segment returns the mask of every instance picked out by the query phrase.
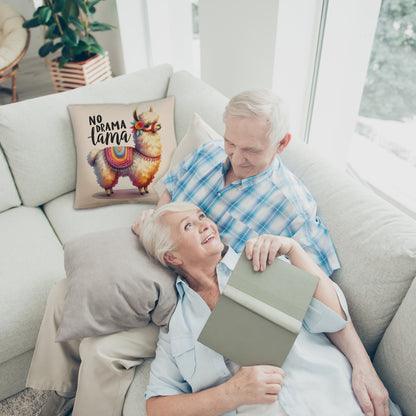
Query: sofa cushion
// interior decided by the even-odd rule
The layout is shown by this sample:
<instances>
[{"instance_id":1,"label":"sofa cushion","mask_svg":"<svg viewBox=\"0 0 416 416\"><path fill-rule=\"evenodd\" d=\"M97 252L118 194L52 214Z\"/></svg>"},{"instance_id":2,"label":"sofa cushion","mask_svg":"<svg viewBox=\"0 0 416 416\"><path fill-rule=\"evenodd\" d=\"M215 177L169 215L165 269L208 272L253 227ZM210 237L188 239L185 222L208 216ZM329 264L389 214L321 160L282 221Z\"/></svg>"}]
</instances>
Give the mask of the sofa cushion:
<instances>
[{"instance_id":1,"label":"sofa cushion","mask_svg":"<svg viewBox=\"0 0 416 416\"><path fill-rule=\"evenodd\" d=\"M334 243L342 267L331 276L342 288L347 298L352 319L370 355L373 355L380 340L396 312L416 273L416 222L386 202L358 183L334 165L328 162L318 155L310 146L292 143L282 154L282 160L304 183L318 203L318 214L326 225Z\"/></svg>"},{"instance_id":2,"label":"sofa cushion","mask_svg":"<svg viewBox=\"0 0 416 416\"><path fill-rule=\"evenodd\" d=\"M65 277L62 246L54 233L42 211L38 208L19 207L3 212L0 216L0 227L1 231L0 248L0 280L1 284L0 299L1 340L0 347L0 363L4 362L33 348L42 318L47 296L52 285L56 281Z\"/></svg>"},{"instance_id":3,"label":"sofa cushion","mask_svg":"<svg viewBox=\"0 0 416 416\"><path fill-rule=\"evenodd\" d=\"M415 413L416 405L416 381L415 377L416 371L416 363L414 356L416 349L416 277L398 310L381 341L374 358L374 364L377 371L387 388L393 400L399 404L404 414L410 415Z\"/></svg>"},{"instance_id":4,"label":"sofa cushion","mask_svg":"<svg viewBox=\"0 0 416 416\"><path fill-rule=\"evenodd\" d=\"M56 340L61 341L108 334L134 328L144 327L151 322L162 327L167 327L171 315L176 306L177 296L175 287L176 273L152 261L146 253L138 238L128 226L89 234L67 242L64 247L65 267L68 280L68 291L65 298L62 318Z\"/></svg>"},{"instance_id":5,"label":"sofa cushion","mask_svg":"<svg viewBox=\"0 0 416 416\"><path fill-rule=\"evenodd\" d=\"M130 104L114 104L72 105L68 106L74 132L77 157L77 172L75 208L90 208L122 203L142 202L147 203L157 203L158 196L153 186L168 169L172 154L176 147L174 124L174 97L168 97L160 100Z\"/></svg>"},{"instance_id":6,"label":"sofa cushion","mask_svg":"<svg viewBox=\"0 0 416 416\"><path fill-rule=\"evenodd\" d=\"M6 160L3 151L0 146L0 196L1 194L0 203L0 212L1 212L10 208L19 206L21 203L19 196L12 177Z\"/></svg>"},{"instance_id":7,"label":"sofa cushion","mask_svg":"<svg viewBox=\"0 0 416 416\"><path fill-rule=\"evenodd\" d=\"M75 192L71 192L55 199L44 205L44 211L62 244L70 240L88 233L132 225L139 214L142 210L154 207L153 205L145 204L121 204L98 208L81 210L73 210Z\"/></svg>"},{"instance_id":8,"label":"sofa cushion","mask_svg":"<svg viewBox=\"0 0 416 416\"><path fill-rule=\"evenodd\" d=\"M76 156L70 119L67 110L67 104L127 103L165 98L172 67L168 65L163 65L155 68L143 70L70 91L11 104L0 106L0 141L6 155L23 203L28 206L37 206L75 189L76 167Z\"/></svg>"},{"instance_id":9,"label":"sofa cushion","mask_svg":"<svg viewBox=\"0 0 416 416\"><path fill-rule=\"evenodd\" d=\"M228 102L227 98L211 86L196 78L187 72L183 71L178 71L173 74L170 80L167 96L171 95L175 96L175 128L177 140L179 143L184 136L195 112L199 114L203 119L219 133L223 135L224 129L224 125L222 121L222 115Z\"/></svg>"},{"instance_id":10,"label":"sofa cushion","mask_svg":"<svg viewBox=\"0 0 416 416\"><path fill-rule=\"evenodd\" d=\"M153 360L152 357L144 360L143 364L137 367L136 366L135 375L127 393L124 403L123 410L123 416L146 416L146 413L144 396L147 386L149 378L151 364Z\"/></svg>"}]
</instances>

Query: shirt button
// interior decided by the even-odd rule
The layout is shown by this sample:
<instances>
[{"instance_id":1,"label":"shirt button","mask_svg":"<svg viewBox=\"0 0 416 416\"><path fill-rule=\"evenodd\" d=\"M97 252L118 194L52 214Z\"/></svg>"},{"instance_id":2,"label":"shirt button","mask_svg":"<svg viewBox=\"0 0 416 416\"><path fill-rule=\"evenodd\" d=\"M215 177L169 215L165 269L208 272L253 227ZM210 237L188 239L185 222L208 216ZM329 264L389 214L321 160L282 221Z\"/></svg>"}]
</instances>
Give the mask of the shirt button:
<instances>
[{"instance_id":1,"label":"shirt button","mask_svg":"<svg viewBox=\"0 0 416 416\"><path fill-rule=\"evenodd\" d=\"M218 192L217 195L219 197L221 197L222 193L220 192Z\"/></svg>"}]
</instances>

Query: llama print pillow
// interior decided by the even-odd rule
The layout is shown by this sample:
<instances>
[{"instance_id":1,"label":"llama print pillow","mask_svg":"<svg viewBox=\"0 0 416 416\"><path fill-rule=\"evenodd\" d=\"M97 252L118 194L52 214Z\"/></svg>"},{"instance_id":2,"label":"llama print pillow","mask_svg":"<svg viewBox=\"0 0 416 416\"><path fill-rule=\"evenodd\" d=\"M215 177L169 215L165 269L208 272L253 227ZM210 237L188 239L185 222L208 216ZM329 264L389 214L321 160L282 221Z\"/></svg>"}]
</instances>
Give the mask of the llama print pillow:
<instances>
[{"instance_id":1,"label":"llama print pillow","mask_svg":"<svg viewBox=\"0 0 416 416\"><path fill-rule=\"evenodd\" d=\"M71 118L77 154L77 177L74 209L92 208L121 203L158 203L158 194L153 187L168 169L172 155L176 147L174 128L174 96L157 101L127 104L68 105Z\"/></svg>"}]
</instances>

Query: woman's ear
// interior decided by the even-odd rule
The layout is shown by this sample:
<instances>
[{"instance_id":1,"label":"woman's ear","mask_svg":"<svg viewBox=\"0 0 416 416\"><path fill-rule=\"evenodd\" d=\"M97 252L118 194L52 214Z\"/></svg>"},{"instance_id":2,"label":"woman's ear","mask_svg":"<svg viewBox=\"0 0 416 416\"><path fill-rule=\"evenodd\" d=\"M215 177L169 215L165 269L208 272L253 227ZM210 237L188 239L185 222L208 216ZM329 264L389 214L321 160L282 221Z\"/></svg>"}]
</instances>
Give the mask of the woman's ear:
<instances>
[{"instance_id":1,"label":"woman's ear","mask_svg":"<svg viewBox=\"0 0 416 416\"><path fill-rule=\"evenodd\" d=\"M289 143L291 139L291 135L288 133L287 133L282 140L278 143L277 148L277 153L281 153L286 148Z\"/></svg>"},{"instance_id":2,"label":"woman's ear","mask_svg":"<svg viewBox=\"0 0 416 416\"><path fill-rule=\"evenodd\" d=\"M164 254L164 259L166 262L167 263L173 266L178 266L184 263L177 257L171 252L168 252Z\"/></svg>"}]
</instances>

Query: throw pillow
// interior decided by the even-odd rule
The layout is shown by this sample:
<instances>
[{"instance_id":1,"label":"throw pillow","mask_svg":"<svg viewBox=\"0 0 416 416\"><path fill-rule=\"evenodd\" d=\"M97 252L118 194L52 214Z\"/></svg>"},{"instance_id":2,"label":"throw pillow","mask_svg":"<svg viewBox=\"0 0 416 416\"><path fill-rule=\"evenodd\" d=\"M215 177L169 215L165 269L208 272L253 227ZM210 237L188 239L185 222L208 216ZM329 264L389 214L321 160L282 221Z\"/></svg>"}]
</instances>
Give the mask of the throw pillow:
<instances>
[{"instance_id":1,"label":"throw pillow","mask_svg":"<svg viewBox=\"0 0 416 416\"><path fill-rule=\"evenodd\" d=\"M171 160L170 167L171 168L175 166L182 161L185 157L202 144L210 140L224 139L223 137L204 121L198 113L194 113L189 126L185 135L178 145L177 149L174 152Z\"/></svg>"},{"instance_id":2,"label":"throw pillow","mask_svg":"<svg viewBox=\"0 0 416 416\"><path fill-rule=\"evenodd\" d=\"M68 110L71 118L77 157L77 176L74 208L78 209L99 207L112 204L137 202L156 203L159 197L152 187L168 169L172 154L176 147L176 140L174 130L174 96L155 101L131 104L69 105Z\"/></svg>"},{"instance_id":3,"label":"throw pillow","mask_svg":"<svg viewBox=\"0 0 416 416\"><path fill-rule=\"evenodd\" d=\"M176 276L174 272L152 261L145 252L137 236L127 227L88 234L68 242L64 246L65 268L68 280L68 291L64 302L62 318L56 340L61 341L107 334L145 326L150 322L162 327L166 327L177 302L176 283Z\"/></svg>"},{"instance_id":4,"label":"throw pillow","mask_svg":"<svg viewBox=\"0 0 416 416\"><path fill-rule=\"evenodd\" d=\"M178 145L172 156L170 163L169 169L175 166L183 160L194 150L202 144L210 140L224 139L223 137L204 121L198 113L194 113L186 133ZM165 188L162 182L155 183L155 188L159 195L161 195Z\"/></svg>"}]
</instances>

